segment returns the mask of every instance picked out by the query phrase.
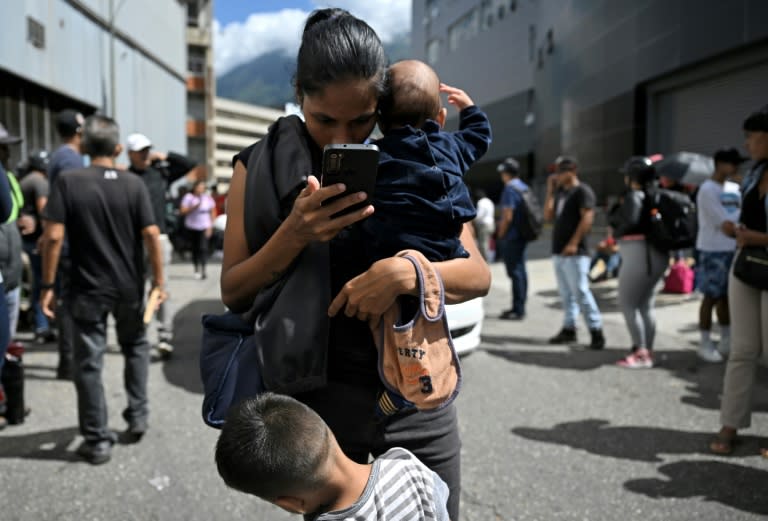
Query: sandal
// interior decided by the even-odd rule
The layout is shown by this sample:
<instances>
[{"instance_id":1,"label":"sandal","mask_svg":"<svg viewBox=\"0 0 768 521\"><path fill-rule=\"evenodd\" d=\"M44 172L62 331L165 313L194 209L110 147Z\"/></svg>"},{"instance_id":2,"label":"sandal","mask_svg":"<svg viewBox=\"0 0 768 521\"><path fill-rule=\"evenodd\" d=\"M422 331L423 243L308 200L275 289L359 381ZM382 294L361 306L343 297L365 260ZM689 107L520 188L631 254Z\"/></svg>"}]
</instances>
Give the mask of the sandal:
<instances>
[{"instance_id":1,"label":"sandal","mask_svg":"<svg viewBox=\"0 0 768 521\"><path fill-rule=\"evenodd\" d=\"M740 439L734 431L733 434L724 434L722 430L715 435L715 437L709 442L709 449L712 453L720 455L730 455L733 451L734 447L740 443Z\"/></svg>"}]
</instances>

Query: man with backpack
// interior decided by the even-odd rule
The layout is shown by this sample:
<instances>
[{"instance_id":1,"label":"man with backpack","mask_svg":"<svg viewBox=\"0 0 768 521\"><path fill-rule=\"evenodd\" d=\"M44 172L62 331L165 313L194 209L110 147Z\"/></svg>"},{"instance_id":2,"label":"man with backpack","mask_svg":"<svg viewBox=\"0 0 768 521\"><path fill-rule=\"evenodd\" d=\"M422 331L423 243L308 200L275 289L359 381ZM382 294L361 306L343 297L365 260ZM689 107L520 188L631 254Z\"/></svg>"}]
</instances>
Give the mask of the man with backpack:
<instances>
[{"instance_id":1,"label":"man with backpack","mask_svg":"<svg viewBox=\"0 0 768 521\"><path fill-rule=\"evenodd\" d=\"M524 320L527 295L528 277L526 267L526 250L528 242L536 239L541 231L542 215L540 208L531 190L519 177L519 164L514 158L508 158L496 167L505 186L501 196L501 215L497 231L498 246L505 265L507 274L511 281L512 307L502 312L498 318L508 320Z\"/></svg>"},{"instance_id":2,"label":"man with backpack","mask_svg":"<svg viewBox=\"0 0 768 521\"><path fill-rule=\"evenodd\" d=\"M547 194L544 210L544 219L555 222L552 237L552 252L558 286L565 314L561 330L548 341L552 344L564 344L577 342L576 321L580 310L583 315L591 335L590 349L598 350L604 348L605 340L602 329L602 316L589 286L589 270L590 260L586 240L594 219L595 195L590 186L578 180L578 165L576 159L568 156L560 156L555 161L555 172L547 179Z\"/></svg>"}]
</instances>

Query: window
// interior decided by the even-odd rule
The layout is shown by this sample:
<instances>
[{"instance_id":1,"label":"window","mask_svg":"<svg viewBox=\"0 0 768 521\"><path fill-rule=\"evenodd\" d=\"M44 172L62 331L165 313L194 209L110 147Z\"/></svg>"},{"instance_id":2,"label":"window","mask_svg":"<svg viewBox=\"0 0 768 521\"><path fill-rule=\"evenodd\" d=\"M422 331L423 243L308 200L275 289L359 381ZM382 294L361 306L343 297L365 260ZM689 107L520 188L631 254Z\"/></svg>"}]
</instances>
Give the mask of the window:
<instances>
[{"instance_id":1,"label":"window","mask_svg":"<svg viewBox=\"0 0 768 521\"><path fill-rule=\"evenodd\" d=\"M489 29L493 24L494 18L492 0L483 0L481 7L481 12L480 16L482 29L485 30Z\"/></svg>"},{"instance_id":2,"label":"window","mask_svg":"<svg viewBox=\"0 0 768 521\"><path fill-rule=\"evenodd\" d=\"M479 23L477 9L473 9L461 18L448 29L449 48L452 50L456 50L460 46L462 42L466 41L477 35Z\"/></svg>"},{"instance_id":3,"label":"window","mask_svg":"<svg viewBox=\"0 0 768 521\"><path fill-rule=\"evenodd\" d=\"M510 0L509 3L509 11L512 12L516 11L517 5L517 0Z\"/></svg>"},{"instance_id":4,"label":"window","mask_svg":"<svg viewBox=\"0 0 768 521\"><path fill-rule=\"evenodd\" d=\"M432 19L436 18L439 14L439 6L440 0L426 0L426 6L425 11L428 18Z\"/></svg>"},{"instance_id":5,"label":"window","mask_svg":"<svg viewBox=\"0 0 768 521\"><path fill-rule=\"evenodd\" d=\"M31 17L27 17L27 41L31 43L35 47L41 49L45 48L45 28L41 23Z\"/></svg>"},{"instance_id":6,"label":"window","mask_svg":"<svg viewBox=\"0 0 768 521\"><path fill-rule=\"evenodd\" d=\"M434 64L438 61L439 57L441 43L439 39L433 39L428 42L427 49L427 60L429 64Z\"/></svg>"},{"instance_id":7,"label":"window","mask_svg":"<svg viewBox=\"0 0 768 521\"><path fill-rule=\"evenodd\" d=\"M187 26L192 27L199 27L199 6L197 0L189 0L187 4Z\"/></svg>"},{"instance_id":8,"label":"window","mask_svg":"<svg viewBox=\"0 0 768 521\"><path fill-rule=\"evenodd\" d=\"M205 52L202 48L190 46L188 50L188 72L193 75L204 76L206 69L206 59Z\"/></svg>"}]
</instances>

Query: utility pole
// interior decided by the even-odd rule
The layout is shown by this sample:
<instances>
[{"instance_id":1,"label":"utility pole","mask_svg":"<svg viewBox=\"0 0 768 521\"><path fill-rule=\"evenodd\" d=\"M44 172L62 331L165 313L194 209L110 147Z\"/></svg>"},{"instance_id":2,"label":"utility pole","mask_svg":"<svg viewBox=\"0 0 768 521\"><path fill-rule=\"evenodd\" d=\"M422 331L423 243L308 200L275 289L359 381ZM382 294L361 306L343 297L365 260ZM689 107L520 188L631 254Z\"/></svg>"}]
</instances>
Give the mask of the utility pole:
<instances>
[{"instance_id":1,"label":"utility pole","mask_svg":"<svg viewBox=\"0 0 768 521\"><path fill-rule=\"evenodd\" d=\"M121 0L117 7L115 9L115 0L109 0L109 20L110 46L110 111L109 116L116 120L116 94L115 43L115 20L117 15L126 0Z\"/></svg>"}]
</instances>

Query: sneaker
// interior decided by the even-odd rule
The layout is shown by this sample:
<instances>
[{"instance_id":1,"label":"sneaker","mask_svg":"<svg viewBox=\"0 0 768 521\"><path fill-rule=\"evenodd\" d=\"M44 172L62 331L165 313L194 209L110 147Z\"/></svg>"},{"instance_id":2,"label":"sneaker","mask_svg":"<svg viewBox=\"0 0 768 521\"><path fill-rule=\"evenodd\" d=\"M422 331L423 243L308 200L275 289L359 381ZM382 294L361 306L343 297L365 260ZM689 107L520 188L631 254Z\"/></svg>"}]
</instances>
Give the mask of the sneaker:
<instances>
[{"instance_id":1,"label":"sneaker","mask_svg":"<svg viewBox=\"0 0 768 521\"><path fill-rule=\"evenodd\" d=\"M57 338L56 334L51 330L44 330L35 333L35 337L34 340L36 344L40 345L48 343L55 342Z\"/></svg>"},{"instance_id":2,"label":"sneaker","mask_svg":"<svg viewBox=\"0 0 768 521\"><path fill-rule=\"evenodd\" d=\"M713 343L710 341L708 342L702 343L697 352L698 357L702 360L709 363L721 363L724 359L720 352L716 349Z\"/></svg>"},{"instance_id":3,"label":"sneaker","mask_svg":"<svg viewBox=\"0 0 768 521\"><path fill-rule=\"evenodd\" d=\"M203 279L203 275L201 273L197 272L194 274L194 278L197 280L201 280Z\"/></svg>"},{"instance_id":4,"label":"sneaker","mask_svg":"<svg viewBox=\"0 0 768 521\"><path fill-rule=\"evenodd\" d=\"M73 380L73 369L71 360L65 359L60 359L56 372L56 379L61 380Z\"/></svg>"},{"instance_id":5,"label":"sneaker","mask_svg":"<svg viewBox=\"0 0 768 521\"><path fill-rule=\"evenodd\" d=\"M588 347L592 350L601 350L605 347L606 341L602 329L596 329L590 331L591 335L591 342Z\"/></svg>"},{"instance_id":6,"label":"sneaker","mask_svg":"<svg viewBox=\"0 0 768 521\"><path fill-rule=\"evenodd\" d=\"M95 442L84 441L77 449L75 453L84 459L89 463L93 465L97 465L107 463L111 458L111 454L112 442L108 440L103 440Z\"/></svg>"},{"instance_id":7,"label":"sneaker","mask_svg":"<svg viewBox=\"0 0 768 521\"><path fill-rule=\"evenodd\" d=\"M171 358L174 349L172 344L166 340L162 340L157 343L156 347L159 357L164 360Z\"/></svg>"},{"instance_id":8,"label":"sneaker","mask_svg":"<svg viewBox=\"0 0 768 521\"><path fill-rule=\"evenodd\" d=\"M653 367L653 360L652 355L646 348L641 348L631 353L627 356L616 363L618 366L630 369L648 369Z\"/></svg>"},{"instance_id":9,"label":"sneaker","mask_svg":"<svg viewBox=\"0 0 768 521\"><path fill-rule=\"evenodd\" d=\"M548 340L550 344L562 344L573 343L577 341L576 329L563 327L558 334Z\"/></svg>"}]
</instances>

